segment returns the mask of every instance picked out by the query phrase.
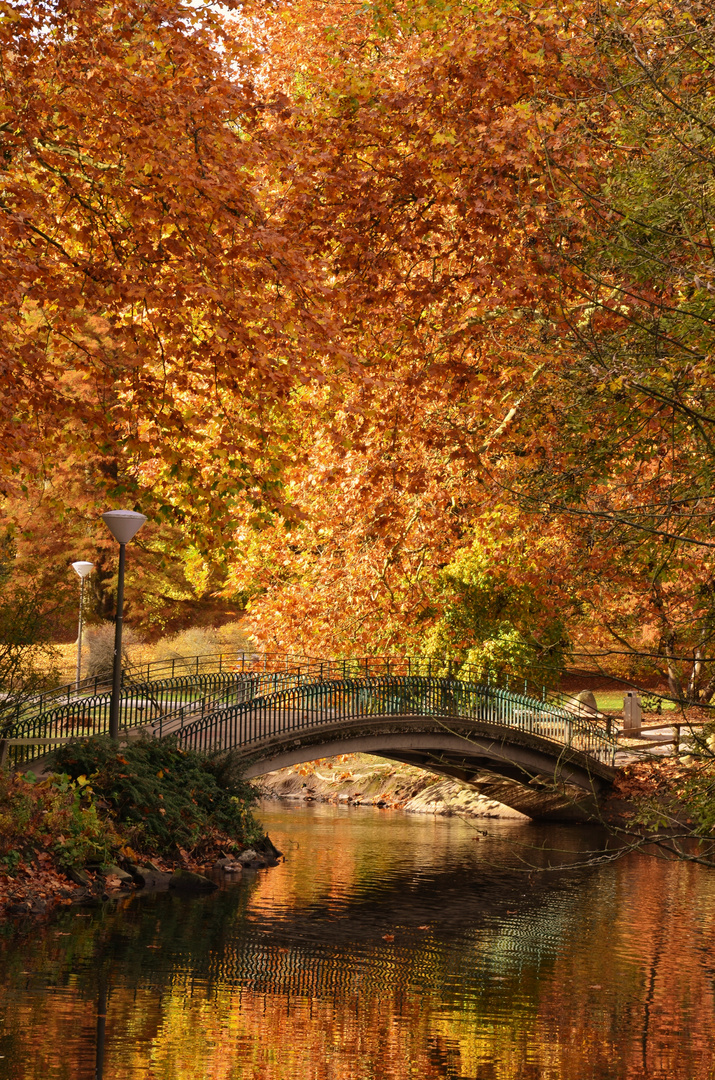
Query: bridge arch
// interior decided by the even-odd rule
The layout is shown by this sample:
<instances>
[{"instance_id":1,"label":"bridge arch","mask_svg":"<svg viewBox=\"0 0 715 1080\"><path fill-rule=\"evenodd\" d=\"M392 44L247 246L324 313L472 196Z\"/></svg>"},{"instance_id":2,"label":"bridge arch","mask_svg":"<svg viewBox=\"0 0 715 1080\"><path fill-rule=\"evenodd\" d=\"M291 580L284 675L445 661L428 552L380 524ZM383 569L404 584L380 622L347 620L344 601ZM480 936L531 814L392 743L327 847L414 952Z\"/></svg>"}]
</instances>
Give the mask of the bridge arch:
<instances>
[{"instance_id":1,"label":"bridge arch","mask_svg":"<svg viewBox=\"0 0 715 1080\"><path fill-rule=\"evenodd\" d=\"M463 782L489 799L497 801L533 818L566 821L591 819L596 811L599 795L611 785L611 770L602 766L595 772L592 764L579 755L554 757L553 748L504 741L503 732L458 732L424 729L420 721L415 725L411 716L405 730L395 731L395 717L389 717L385 730L380 730L379 720L372 730L323 732L321 740L296 743L295 739L258 748L248 757L244 776L252 780L281 768L348 753L362 753L413 766Z\"/></svg>"},{"instance_id":2,"label":"bridge arch","mask_svg":"<svg viewBox=\"0 0 715 1080\"><path fill-rule=\"evenodd\" d=\"M293 686L237 705L184 727L177 734L181 745L202 749L235 749L244 761L248 779L281 767L350 752L370 753L458 779L494 799L533 817L570 820L592 817L600 792L613 781L613 744L603 728L545 701L455 679L386 676L306 681L297 680Z\"/></svg>"}]
</instances>

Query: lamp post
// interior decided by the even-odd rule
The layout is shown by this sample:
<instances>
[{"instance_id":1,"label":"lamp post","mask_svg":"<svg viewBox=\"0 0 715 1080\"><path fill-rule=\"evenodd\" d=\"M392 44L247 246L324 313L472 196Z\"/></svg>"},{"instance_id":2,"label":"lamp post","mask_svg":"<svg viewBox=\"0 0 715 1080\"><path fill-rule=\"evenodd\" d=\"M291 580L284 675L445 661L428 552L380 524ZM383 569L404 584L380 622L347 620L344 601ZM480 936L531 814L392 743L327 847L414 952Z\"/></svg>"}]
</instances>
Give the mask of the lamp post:
<instances>
[{"instance_id":1,"label":"lamp post","mask_svg":"<svg viewBox=\"0 0 715 1080\"><path fill-rule=\"evenodd\" d=\"M110 706L109 730L110 738L116 741L119 736L119 708L121 691L122 659L123 596L124 588L125 558L125 548L147 519L144 515L133 511L118 510L102 513L102 519L120 546L116 609L112 688Z\"/></svg>"},{"instance_id":2,"label":"lamp post","mask_svg":"<svg viewBox=\"0 0 715 1080\"><path fill-rule=\"evenodd\" d=\"M94 567L94 563L83 561L78 561L71 564L81 581L77 651L76 678L76 690L79 691L81 678L81 658L83 627L83 607L85 578L90 574Z\"/></svg>"}]
</instances>

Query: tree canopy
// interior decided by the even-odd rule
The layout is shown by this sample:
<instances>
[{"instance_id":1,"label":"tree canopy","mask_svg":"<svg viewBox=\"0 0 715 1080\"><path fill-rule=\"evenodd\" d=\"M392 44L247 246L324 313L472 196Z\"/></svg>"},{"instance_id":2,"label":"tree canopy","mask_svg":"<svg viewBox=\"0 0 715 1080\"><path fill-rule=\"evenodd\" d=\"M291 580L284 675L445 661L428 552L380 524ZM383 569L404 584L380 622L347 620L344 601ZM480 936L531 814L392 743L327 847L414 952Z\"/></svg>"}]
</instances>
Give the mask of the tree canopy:
<instances>
[{"instance_id":1,"label":"tree canopy","mask_svg":"<svg viewBox=\"0 0 715 1080\"><path fill-rule=\"evenodd\" d=\"M268 5L54 4L0 4L2 55L0 213L3 399L0 414L3 513L21 562L31 543L48 565L97 549L96 513L107 505L132 504L152 518L136 566L155 598L135 611L146 621L202 592L250 598L250 622L257 639L285 647L346 653L439 647L510 671L530 664L555 674L567 660L668 679L672 693L706 700L713 694L712 390L713 264L713 14L697 0L630 1L614 9L583 2L531 4L419 0L326 5L316 0Z\"/></svg>"}]
</instances>

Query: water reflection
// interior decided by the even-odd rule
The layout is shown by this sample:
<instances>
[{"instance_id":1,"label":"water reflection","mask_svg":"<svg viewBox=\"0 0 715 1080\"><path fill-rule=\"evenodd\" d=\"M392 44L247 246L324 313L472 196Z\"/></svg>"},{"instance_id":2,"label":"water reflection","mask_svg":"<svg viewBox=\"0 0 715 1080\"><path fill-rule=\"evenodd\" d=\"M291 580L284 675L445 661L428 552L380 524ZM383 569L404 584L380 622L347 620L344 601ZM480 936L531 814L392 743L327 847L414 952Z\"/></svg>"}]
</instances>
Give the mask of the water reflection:
<instances>
[{"instance_id":1,"label":"water reflection","mask_svg":"<svg viewBox=\"0 0 715 1080\"><path fill-rule=\"evenodd\" d=\"M711 951L715 918L715 878L707 870L635 857L595 870L577 868L583 848L601 841L583 830L501 823L482 838L472 824L356 809L267 807L263 820L287 862L222 892L190 901L163 894L99 913L65 911L50 929L4 945L0 1009L0 1076L23 1080L103 1076L103 1080L177 1080L206 1077L232 1080L470 1080L658 1078L704 1080L715 1076L715 963ZM558 874L531 868L560 865Z\"/></svg>"}]
</instances>

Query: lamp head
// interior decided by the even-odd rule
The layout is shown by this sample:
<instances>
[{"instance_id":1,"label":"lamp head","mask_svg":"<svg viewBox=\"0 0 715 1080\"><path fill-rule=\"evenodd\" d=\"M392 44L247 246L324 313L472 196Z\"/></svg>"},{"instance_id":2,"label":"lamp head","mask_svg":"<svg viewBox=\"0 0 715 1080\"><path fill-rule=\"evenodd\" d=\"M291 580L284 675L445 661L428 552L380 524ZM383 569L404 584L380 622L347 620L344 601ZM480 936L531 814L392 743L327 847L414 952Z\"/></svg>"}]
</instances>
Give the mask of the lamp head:
<instances>
[{"instance_id":1,"label":"lamp head","mask_svg":"<svg viewBox=\"0 0 715 1080\"><path fill-rule=\"evenodd\" d=\"M101 515L103 520L116 540L121 544L128 544L147 519L146 516L136 512L125 510L107 511Z\"/></svg>"},{"instance_id":2,"label":"lamp head","mask_svg":"<svg viewBox=\"0 0 715 1080\"><path fill-rule=\"evenodd\" d=\"M94 563L83 561L72 562L72 567L82 580L90 574L94 567Z\"/></svg>"}]
</instances>

